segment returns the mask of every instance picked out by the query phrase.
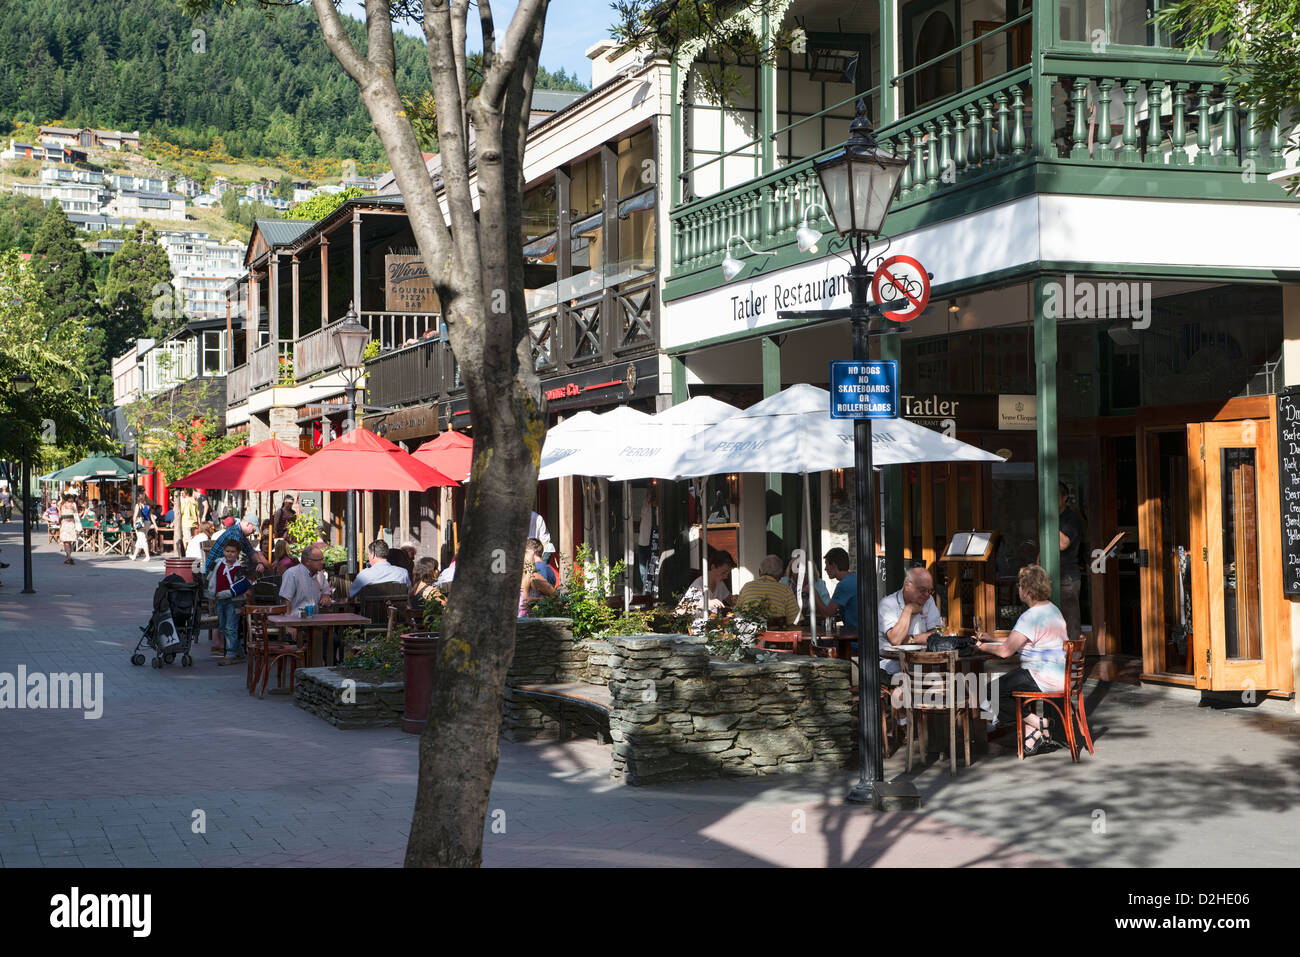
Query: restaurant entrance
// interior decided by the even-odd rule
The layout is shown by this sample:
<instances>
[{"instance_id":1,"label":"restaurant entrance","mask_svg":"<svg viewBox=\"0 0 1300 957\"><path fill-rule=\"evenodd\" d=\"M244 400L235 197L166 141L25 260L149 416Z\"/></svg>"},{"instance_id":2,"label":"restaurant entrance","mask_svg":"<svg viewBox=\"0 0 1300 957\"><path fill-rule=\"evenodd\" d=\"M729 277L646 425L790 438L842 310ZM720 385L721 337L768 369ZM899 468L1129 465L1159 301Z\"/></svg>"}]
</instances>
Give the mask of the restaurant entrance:
<instances>
[{"instance_id":1,"label":"restaurant entrance","mask_svg":"<svg viewBox=\"0 0 1300 957\"><path fill-rule=\"evenodd\" d=\"M1275 426L1270 413L1270 396L1232 401L1212 421L1194 421L1181 426L1162 423L1139 425L1139 470L1141 486L1140 545L1148 561L1141 570L1144 678L1184 684L1209 691L1291 691L1288 672L1290 644L1277 565L1281 552Z\"/></svg>"}]
</instances>

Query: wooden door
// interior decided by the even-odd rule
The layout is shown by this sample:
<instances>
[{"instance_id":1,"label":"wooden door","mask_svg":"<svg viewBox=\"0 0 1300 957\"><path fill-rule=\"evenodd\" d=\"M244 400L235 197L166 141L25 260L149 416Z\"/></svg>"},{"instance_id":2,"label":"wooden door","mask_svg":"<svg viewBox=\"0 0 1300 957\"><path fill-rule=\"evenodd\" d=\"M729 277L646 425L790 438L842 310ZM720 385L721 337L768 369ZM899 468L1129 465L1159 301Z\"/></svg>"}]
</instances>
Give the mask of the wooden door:
<instances>
[{"instance_id":1,"label":"wooden door","mask_svg":"<svg viewBox=\"0 0 1300 957\"><path fill-rule=\"evenodd\" d=\"M1273 690L1281 687L1282 650L1279 646L1278 609L1282 606L1281 581L1275 571L1280 550L1276 463L1272 422L1268 418L1188 425L1192 489L1193 601L1196 641L1194 651L1196 687L1214 691Z\"/></svg>"}]
</instances>

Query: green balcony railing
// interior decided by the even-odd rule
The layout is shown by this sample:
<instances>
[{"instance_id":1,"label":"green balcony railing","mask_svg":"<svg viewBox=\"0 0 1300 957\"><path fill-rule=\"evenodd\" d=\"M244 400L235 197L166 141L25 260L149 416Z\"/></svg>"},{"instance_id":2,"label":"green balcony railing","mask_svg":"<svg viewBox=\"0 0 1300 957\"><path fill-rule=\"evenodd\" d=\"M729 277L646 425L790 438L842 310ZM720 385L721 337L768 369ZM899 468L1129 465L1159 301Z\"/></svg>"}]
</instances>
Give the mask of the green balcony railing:
<instances>
[{"instance_id":1,"label":"green balcony railing","mask_svg":"<svg viewBox=\"0 0 1300 957\"><path fill-rule=\"evenodd\" d=\"M1281 126L1259 131L1255 109L1224 81L1218 64L1166 60L1105 60L1065 54L1045 57L1040 75L1027 65L929 106L876 131L882 147L908 160L891 216L987 179L1039 163L1055 164L1059 170L1104 168L1149 173L1162 168L1227 172L1255 197L1282 198L1277 188L1244 173L1267 174L1283 167L1285 134ZM828 221L822 211L808 212L825 201L812 164L837 147L713 195L681 206L671 212L671 278L718 266L726 255L729 238L740 235L760 249L772 250L793 244L802 220L824 230ZM1224 196L1230 185L1221 182L1203 195ZM1140 195L1161 194L1144 178ZM1076 189L1079 180L1061 179L1063 190ZM1184 195L1202 195L1183 181ZM1002 202L1002 195L990 190L988 202Z\"/></svg>"}]
</instances>

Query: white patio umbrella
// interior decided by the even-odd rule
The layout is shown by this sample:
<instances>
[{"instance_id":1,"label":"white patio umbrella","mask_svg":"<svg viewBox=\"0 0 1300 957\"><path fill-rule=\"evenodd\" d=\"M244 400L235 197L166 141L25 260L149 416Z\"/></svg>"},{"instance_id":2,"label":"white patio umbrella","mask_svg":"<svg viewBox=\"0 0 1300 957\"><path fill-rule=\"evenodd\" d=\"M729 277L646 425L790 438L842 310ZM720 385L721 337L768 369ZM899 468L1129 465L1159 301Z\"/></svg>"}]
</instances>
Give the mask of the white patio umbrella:
<instances>
[{"instance_id":1,"label":"white patio umbrella","mask_svg":"<svg viewBox=\"0 0 1300 957\"><path fill-rule=\"evenodd\" d=\"M670 477L682 479L731 472L793 473L802 475L804 484L805 522L808 545L806 560L812 556L808 473L853 467L853 420L829 418L830 392L807 384L797 384L775 394L723 422L697 433L674 459L658 464ZM877 466L938 461L1004 461L1001 457L902 419L874 421L872 425L873 458ZM811 607L816 607L812 597L815 569L807 576ZM812 618L815 639L816 614Z\"/></svg>"},{"instance_id":2,"label":"white patio umbrella","mask_svg":"<svg viewBox=\"0 0 1300 957\"><path fill-rule=\"evenodd\" d=\"M652 416L622 405L601 415L583 410L549 430L543 446L538 481L571 476L583 476L584 527L594 527L595 506L599 495L589 478L606 474L598 469L599 463L629 437L643 431L651 420ZM597 561L601 558L598 545L595 550Z\"/></svg>"},{"instance_id":3,"label":"white patio umbrella","mask_svg":"<svg viewBox=\"0 0 1300 957\"><path fill-rule=\"evenodd\" d=\"M650 415L621 405L606 413L598 414L587 411L580 412L549 430L543 446L538 481L576 475L589 476L610 474L600 470L604 457L609 455L630 437L639 433L653 419Z\"/></svg>"},{"instance_id":4,"label":"white patio umbrella","mask_svg":"<svg viewBox=\"0 0 1300 957\"><path fill-rule=\"evenodd\" d=\"M672 477L662 470L662 464L671 462L682 447L701 431L741 413L738 408L708 396L698 396L664 410L624 434L620 443L610 449L594 450L584 458L584 464L595 470L592 474L607 475L611 481L622 481L624 485L625 563L630 568L632 564L631 528L632 524L629 482L635 479ZM625 610L630 606L631 584L630 575L625 578ZM702 521L702 547L707 555L707 523ZM706 491L700 493L699 502L707 501Z\"/></svg>"}]
</instances>

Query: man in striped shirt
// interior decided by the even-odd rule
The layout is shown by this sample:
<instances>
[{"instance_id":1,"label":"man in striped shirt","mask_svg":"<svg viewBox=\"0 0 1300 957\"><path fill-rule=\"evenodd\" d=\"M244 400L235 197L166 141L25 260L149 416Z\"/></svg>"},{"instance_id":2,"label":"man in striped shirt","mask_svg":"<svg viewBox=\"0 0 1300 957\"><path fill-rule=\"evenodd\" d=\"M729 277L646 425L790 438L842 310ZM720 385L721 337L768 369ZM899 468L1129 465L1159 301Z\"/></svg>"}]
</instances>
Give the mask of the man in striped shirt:
<instances>
[{"instance_id":1,"label":"man in striped shirt","mask_svg":"<svg viewBox=\"0 0 1300 957\"><path fill-rule=\"evenodd\" d=\"M798 617L799 607L791 588L778 580L784 570L784 564L778 555L768 554L759 566L759 577L742 587L737 597L736 608L743 608L750 602L766 602L770 616L769 625L781 623L790 624Z\"/></svg>"}]
</instances>

